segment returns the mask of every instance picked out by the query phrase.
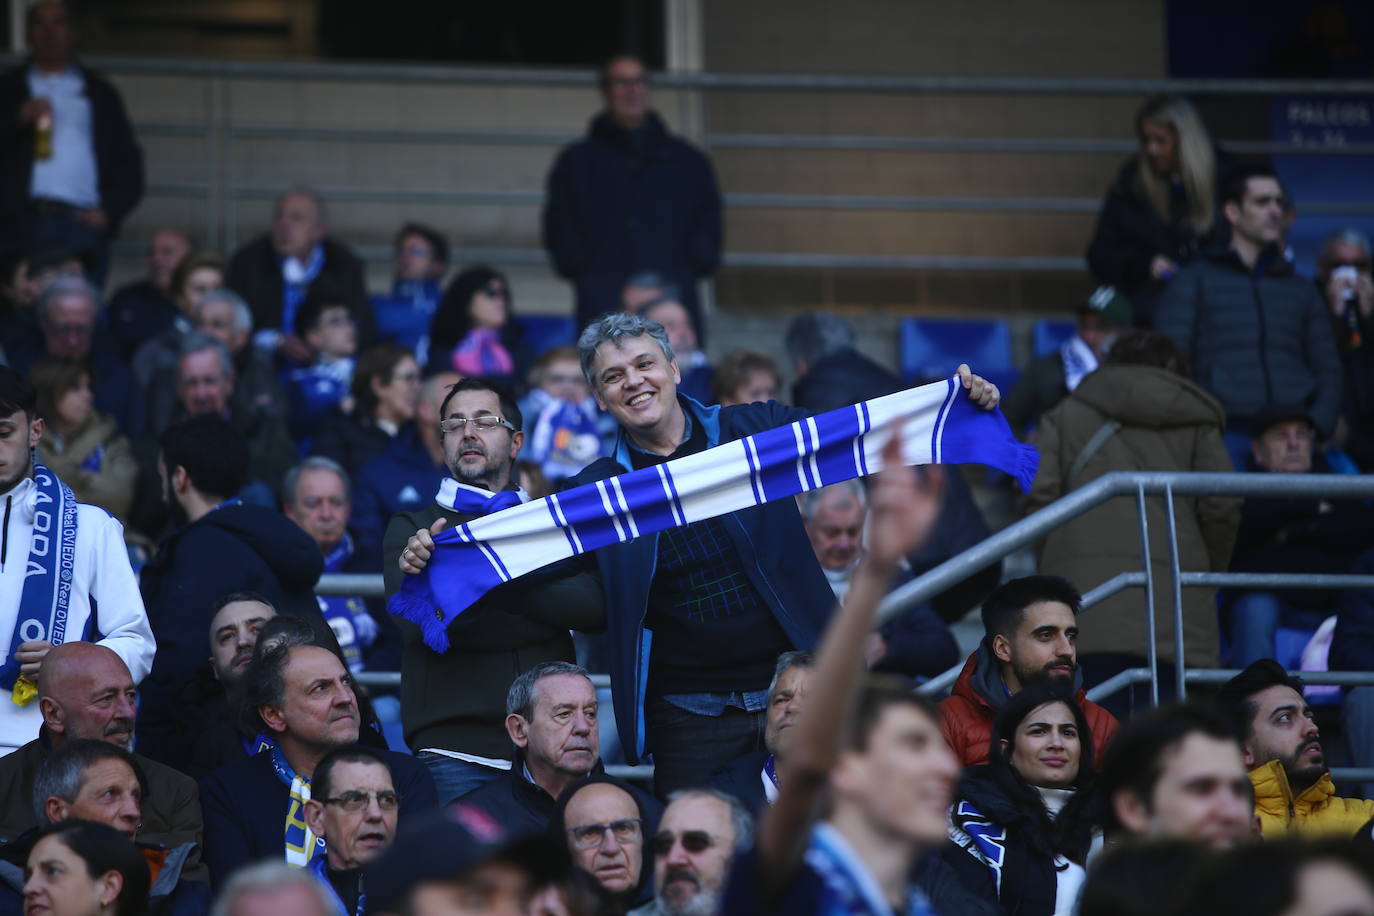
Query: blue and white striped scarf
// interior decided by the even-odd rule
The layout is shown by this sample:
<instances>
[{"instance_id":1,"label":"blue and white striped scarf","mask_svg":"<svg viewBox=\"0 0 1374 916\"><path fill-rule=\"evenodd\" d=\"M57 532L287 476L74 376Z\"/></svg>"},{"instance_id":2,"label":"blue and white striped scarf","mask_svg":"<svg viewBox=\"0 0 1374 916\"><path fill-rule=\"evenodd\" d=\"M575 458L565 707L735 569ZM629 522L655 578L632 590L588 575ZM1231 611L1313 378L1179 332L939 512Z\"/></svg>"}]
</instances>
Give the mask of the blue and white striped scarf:
<instances>
[{"instance_id":1,"label":"blue and white striped scarf","mask_svg":"<svg viewBox=\"0 0 1374 916\"><path fill-rule=\"evenodd\" d=\"M454 619L492 588L550 563L645 535L769 502L881 470L881 451L891 437L893 421L902 420L903 453L908 464L981 463L1009 473L1028 491L1040 461L1034 449L1015 440L1000 412L980 409L968 399L957 377L835 410L667 462L585 485L448 528L434 538L436 548L424 573L406 576L400 591L391 597L388 610L419 625L427 646L442 653L450 646L446 631Z\"/></svg>"}]
</instances>

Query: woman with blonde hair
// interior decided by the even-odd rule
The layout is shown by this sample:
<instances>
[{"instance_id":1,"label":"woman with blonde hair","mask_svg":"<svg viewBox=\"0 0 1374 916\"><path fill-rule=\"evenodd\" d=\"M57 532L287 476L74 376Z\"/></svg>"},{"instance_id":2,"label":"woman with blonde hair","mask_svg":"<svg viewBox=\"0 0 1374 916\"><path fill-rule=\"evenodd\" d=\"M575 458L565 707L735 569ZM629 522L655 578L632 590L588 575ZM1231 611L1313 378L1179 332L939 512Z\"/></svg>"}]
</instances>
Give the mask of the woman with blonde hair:
<instances>
[{"instance_id":1,"label":"woman with blonde hair","mask_svg":"<svg viewBox=\"0 0 1374 916\"><path fill-rule=\"evenodd\" d=\"M1198 112L1190 102L1180 96L1156 96L1148 99L1137 113L1135 124L1141 152L1124 165L1106 196L1087 255L1092 272L1100 283L1115 286L1134 302L1136 324L1149 326L1160 291L1182 264L1194 259L1202 248L1226 242L1227 231L1218 201L1219 183L1218 154Z\"/></svg>"}]
</instances>

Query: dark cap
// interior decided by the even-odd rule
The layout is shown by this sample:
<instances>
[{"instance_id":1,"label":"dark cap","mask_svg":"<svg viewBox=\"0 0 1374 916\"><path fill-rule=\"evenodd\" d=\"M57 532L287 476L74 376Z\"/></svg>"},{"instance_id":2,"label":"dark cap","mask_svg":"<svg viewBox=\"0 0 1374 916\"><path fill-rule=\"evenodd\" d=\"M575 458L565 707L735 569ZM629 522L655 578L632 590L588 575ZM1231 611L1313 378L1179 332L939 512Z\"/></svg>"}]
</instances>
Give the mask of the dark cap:
<instances>
[{"instance_id":1,"label":"dark cap","mask_svg":"<svg viewBox=\"0 0 1374 916\"><path fill-rule=\"evenodd\" d=\"M1095 289L1080 306L1079 314L1099 314L1107 324L1122 327L1131 326L1133 319L1133 305L1129 299L1113 286L1105 285Z\"/></svg>"},{"instance_id":2,"label":"dark cap","mask_svg":"<svg viewBox=\"0 0 1374 916\"><path fill-rule=\"evenodd\" d=\"M391 847L365 870L366 912L371 914L398 909L412 889L425 882L457 879L479 866L494 860L509 862L528 871L536 885L546 883L566 873L572 864L567 846L548 834L511 835L501 823L484 811L471 805L454 803L439 811L412 820L399 834Z\"/></svg>"},{"instance_id":3,"label":"dark cap","mask_svg":"<svg viewBox=\"0 0 1374 916\"><path fill-rule=\"evenodd\" d=\"M1315 429L1315 425L1307 409L1301 405L1293 404L1273 404L1262 408L1251 420L1249 426L1249 432L1252 439L1257 439L1272 427L1280 423L1291 421L1301 421Z\"/></svg>"}]
</instances>

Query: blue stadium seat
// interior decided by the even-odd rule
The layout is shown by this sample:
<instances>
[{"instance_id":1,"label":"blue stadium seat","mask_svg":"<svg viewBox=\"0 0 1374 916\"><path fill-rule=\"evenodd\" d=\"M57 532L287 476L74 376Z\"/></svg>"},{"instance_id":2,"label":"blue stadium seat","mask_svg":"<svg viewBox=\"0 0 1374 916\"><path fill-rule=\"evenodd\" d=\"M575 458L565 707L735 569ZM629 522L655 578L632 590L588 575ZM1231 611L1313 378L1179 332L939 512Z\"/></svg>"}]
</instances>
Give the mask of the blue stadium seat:
<instances>
[{"instance_id":1,"label":"blue stadium seat","mask_svg":"<svg viewBox=\"0 0 1374 916\"><path fill-rule=\"evenodd\" d=\"M556 347L573 345L576 341L577 329L575 318L570 315L518 315L516 319L524 331L524 341L528 346L530 354L535 358Z\"/></svg>"},{"instance_id":2,"label":"blue stadium seat","mask_svg":"<svg viewBox=\"0 0 1374 916\"><path fill-rule=\"evenodd\" d=\"M1034 357L1039 358L1057 352L1062 344L1075 334L1077 326L1073 321L1058 321L1046 319L1036 320L1033 329L1033 351Z\"/></svg>"},{"instance_id":3,"label":"blue stadium seat","mask_svg":"<svg viewBox=\"0 0 1374 916\"><path fill-rule=\"evenodd\" d=\"M949 377L960 363L967 363L979 374L995 383L1004 392L1009 391L1019 374L1013 363L1010 326L1003 320L924 319L910 318L902 320L900 332L900 369L905 382L914 383Z\"/></svg>"}]
</instances>

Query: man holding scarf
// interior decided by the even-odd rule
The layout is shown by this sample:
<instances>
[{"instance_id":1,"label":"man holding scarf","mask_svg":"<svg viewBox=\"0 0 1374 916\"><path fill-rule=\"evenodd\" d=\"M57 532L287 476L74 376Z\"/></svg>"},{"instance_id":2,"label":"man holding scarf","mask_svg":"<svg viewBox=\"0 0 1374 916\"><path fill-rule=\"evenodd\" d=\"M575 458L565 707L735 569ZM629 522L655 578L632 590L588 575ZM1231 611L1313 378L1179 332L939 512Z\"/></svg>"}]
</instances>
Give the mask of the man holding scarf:
<instances>
[{"instance_id":1,"label":"man holding scarf","mask_svg":"<svg viewBox=\"0 0 1374 916\"><path fill-rule=\"evenodd\" d=\"M875 428L894 406L877 400L811 424L809 431L779 429L809 416L773 402L711 409L677 393L681 375L663 326L636 316L610 314L588 326L578 342L580 361L597 401L622 427L612 457L600 459L570 481L571 488L598 483L599 504L621 503L608 520L585 521L579 501L590 488L557 496L549 506L562 531L588 561L583 545L591 542L607 605L610 668L617 726L631 764L652 752L658 795L703 782L715 768L761 747L763 711L776 656L790 648L812 649L834 605L833 593L815 558L793 499L773 495L794 493L799 476L822 484L841 465L850 478L878 466L860 437L836 439L830 425L853 425L872 411ZM911 404L944 405L924 412L930 462L1020 465L1017 475L1028 487L1035 463L1011 437L1003 420L986 423L978 417L998 403L997 389L961 365L957 380L912 391ZM428 563L434 544L431 532L416 531L398 562L404 572L417 572ZM725 455L704 474L695 459L703 452L748 437L740 460ZM655 468L672 494L666 507L644 502L645 473ZM757 504L718 515L707 504L729 502L752 487ZM501 574L519 575L514 551L495 550ZM831 443L807 459L802 438ZM672 509L676 525L647 527L651 516L663 517ZM606 539L611 526L622 532L626 521L639 536ZM392 601L392 612L415 614L413 603ZM463 532L488 554L494 545ZM787 451L787 460L774 464L778 450ZM683 471L667 473L670 461Z\"/></svg>"},{"instance_id":2,"label":"man holding scarf","mask_svg":"<svg viewBox=\"0 0 1374 916\"><path fill-rule=\"evenodd\" d=\"M447 648L441 652L427 644L417 623L397 616L404 640L401 695L404 738L434 775L441 802L446 803L506 774L511 765L512 746L505 727L507 694L514 675L544 662L575 659L569 629L594 630L604 627L604 607L596 578L573 570L573 574L536 573L498 587L451 623ZM400 590L404 572L417 573L429 555L411 564L408 544L431 543L431 535L529 499L512 479L511 469L525 442L522 415L514 401L477 378L466 378L451 387L441 406L439 427L449 476L443 481L431 507L394 516L384 537L383 556L396 559L384 564L388 596Z\"/></svg>"},{"instance_id":3,"label":"man holding scarf","mask_svg":"<svg viewBox=\"0 0 1374 916\"><path fill-rule=\"evenodd\" d=\"M26 379L11 368L0 366L0 535L0 631L9 634L0 670L0 755L37 738L42 719L36 700L36 681L45 656L54 645L77 640L94 641L111 649L123 660L136 682L148 674L156 647L124 544L122 526L101 508L77 503L72 493L50 470L34 462L33 451L43 435L44 421L36 416L36 392Z\"/></svg>"}]
</instances>

